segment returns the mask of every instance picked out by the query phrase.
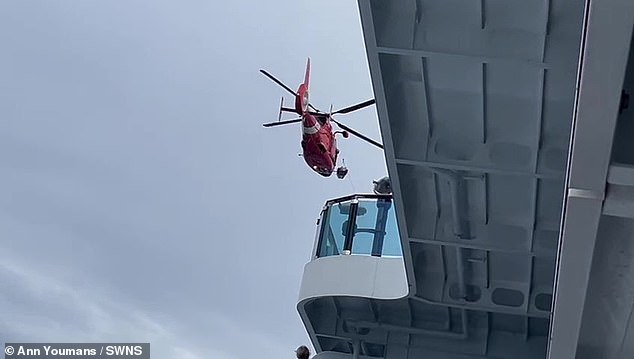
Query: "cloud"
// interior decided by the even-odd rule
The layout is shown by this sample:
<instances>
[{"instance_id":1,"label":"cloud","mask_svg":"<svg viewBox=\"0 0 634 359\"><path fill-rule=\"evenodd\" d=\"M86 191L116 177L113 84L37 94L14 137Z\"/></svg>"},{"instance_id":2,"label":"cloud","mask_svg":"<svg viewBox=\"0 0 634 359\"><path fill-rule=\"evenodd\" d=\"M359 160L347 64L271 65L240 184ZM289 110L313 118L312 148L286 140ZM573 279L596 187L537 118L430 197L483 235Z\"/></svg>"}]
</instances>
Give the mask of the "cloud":
<instances>
[{"instance_id":1,"label":"cloud","mask_svg":"<svg viewBox=\"0 0 634 359\"><path fill-rule=\"evenodd\" d=\"M0 331L0 339L94 341L151 341L154 357L251 358L255 353L269 357L293 357L292 350L308 339L295 308L301 272L312 247L316 217L325 199L369 189L372 181L385 173L381 153L354 139L340 143L351 172L345 182L324 179L309 171L300 157L298 127L263 130L260 124L274 115L282 91L256 72L263 66L294 87L303 74L306 55L314 62L313 98L319 106L342 107L371 97L364 55L355 3L335 2L320 5L328 19L309 26L309 30L289 31L287 20L320 11L310 4L292 1L281 4L195 1L182 2L150 1L125 2L97 1L71 5L63 0L34 5L27 2L7 2L0 4L0 36L7 56L0 57L0 111L7 120L0 122ZM377 123L372 109L342 117L353 127L377 139ZM337 27L323 25L337 19Z\"/></svg>"},{"instance_id":2,"label":"cloud","mask_svg":"<svg viewBox=\"0 0 634 359\"><path fill-rule=\"evenodd\" d=\"M2 314L0 324L0 334L5 342L17 341L36 342L151 342L152 358L200 358L207 357L202 353L198 352L193 345L170 329L168 323L162 323L140 308L133 308L114 300L112 295L87 288L76 288L46 273L37 271L31 266L21 265L15 257L9 257L5 251L0 258L0 291L5 294L1 299ZM223 353L222 358L233 358Z\"/></svg>"},{"instance_id":3,"label":"cloud","mask_svg":"<svg viewBox=\"0 0 634 359\"><path fill-rule=\"evenodd\" d=\"M282 357L292 354L292 348L265 332L257 330L213 310L201 308L180 308L196 314L192 316L175 317L161 312L150 312L141 307L133 306L118 299L118 294L97 290L98 282L93 286L75 286L50 273L38 270L36 265L24 265L23 258L4 251L0 256L0 292L5 293L0 299L0 337L6 342L146 342L151 344L153 358L208 358L241 359L251 358L255 352Z\"/></svg>"}]
</instances>

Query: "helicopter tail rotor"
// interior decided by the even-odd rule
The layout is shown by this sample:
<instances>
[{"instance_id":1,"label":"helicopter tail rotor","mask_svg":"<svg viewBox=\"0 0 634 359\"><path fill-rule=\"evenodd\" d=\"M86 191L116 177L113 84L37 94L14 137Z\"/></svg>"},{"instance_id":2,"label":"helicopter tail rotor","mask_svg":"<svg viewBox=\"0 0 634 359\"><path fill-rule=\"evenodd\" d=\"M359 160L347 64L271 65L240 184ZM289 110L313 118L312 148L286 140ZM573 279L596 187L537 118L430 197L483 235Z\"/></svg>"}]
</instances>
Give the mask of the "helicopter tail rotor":
<instances>
[{"instance_id":1,"label":"helicopter tail rotor","mask_svg":"<svg viewBox=\"0 0 634 359\"><path fill-rule=\"evenodd\" d=\"M282 114L283 110L283 105L284 99L283 95L281 98L279 114L278 115L278 122L281 121Z\"/></svg>"}]
</instances>

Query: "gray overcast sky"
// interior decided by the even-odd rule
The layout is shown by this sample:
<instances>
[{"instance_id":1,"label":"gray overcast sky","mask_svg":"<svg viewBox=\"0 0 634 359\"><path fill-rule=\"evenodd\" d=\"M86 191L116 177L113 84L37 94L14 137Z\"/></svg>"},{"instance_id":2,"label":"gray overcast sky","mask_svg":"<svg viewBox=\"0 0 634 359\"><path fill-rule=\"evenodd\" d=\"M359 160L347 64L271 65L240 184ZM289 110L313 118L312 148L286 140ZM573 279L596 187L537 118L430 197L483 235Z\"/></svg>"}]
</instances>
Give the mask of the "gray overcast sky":
<instances>
[{"instance_id":1,"label":"gray overcast sky","mask_svg":"<svg viewBox=\"0 0 634 359\"><path fill-rule=\"evenodd\" d=\"M311 172L299 156L300 126L264 130L260 123L275 120L282 90L257 72L263 66L295 89L302 79L307 55L312 61L311 102L323 109L343 107L373 97L356 0L302 1L103 1L0 1L0 341L125 341L152 342L152 358L252 358L254 352L265 358L293 358L293 348L309 341L295 308L303 268L312 248L317 214L325 199L371 189L371 180L387 174L382 152L356 139L340 140L341 151L351 171L347 180L325 179ZM376 139L381 140L373 106L339 119Z\"/></svg>"}]
</instances>

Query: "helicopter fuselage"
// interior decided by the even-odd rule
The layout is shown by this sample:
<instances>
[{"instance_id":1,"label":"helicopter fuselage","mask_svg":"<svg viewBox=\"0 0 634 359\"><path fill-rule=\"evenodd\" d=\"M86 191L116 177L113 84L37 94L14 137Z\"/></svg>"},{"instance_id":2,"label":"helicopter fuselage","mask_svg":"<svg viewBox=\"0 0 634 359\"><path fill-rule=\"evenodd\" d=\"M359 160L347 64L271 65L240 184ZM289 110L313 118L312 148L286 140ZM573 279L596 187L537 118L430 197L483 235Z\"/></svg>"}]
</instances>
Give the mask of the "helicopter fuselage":
<instances>
[{"instance_id":1,"label":"helicopter fuselage","mask_svg":"<svg viewBox=\"0 0 634 359\"><path fill-rule=\"evenodd\" d=\"M335 135L340 133L345 139L351 134L382 149L382 145L345 125L336 120L332 115L349 113L371 105L375 103L373 99L337 110L333 112L331 107L329 113L321 112L309 103L310 57L306 65L304 81L295 92L264 69L259 71L295 97L295 104L294 108L283 107L283 96L280 105L280 110L277 122L265 123L263 127L270 127L302 122L302 138L301 143L304 160L312 170L325 177L330 177L334 171L339 179L343 179L349 171L344 165L335 169L339 152L336 142ZM282 112L293 112L301 117L290 120L281 121ZM332 123L336 125L344 131L333 131Z\"/></svg>"},{"instance_id":2,"label":"helicopter fuselage","mask_svg":"<svg viewBox=\"0 0 634 359\"><path fill-rule=\"evenodd\" d=\"M337 161L338 152L335 136L329 120L321 120L309 113L304 113L302 124L302 139L301 143L303 152L303 158L312 170L325 177L329 177L334 172Z\"/></svg>"}]
</instances>

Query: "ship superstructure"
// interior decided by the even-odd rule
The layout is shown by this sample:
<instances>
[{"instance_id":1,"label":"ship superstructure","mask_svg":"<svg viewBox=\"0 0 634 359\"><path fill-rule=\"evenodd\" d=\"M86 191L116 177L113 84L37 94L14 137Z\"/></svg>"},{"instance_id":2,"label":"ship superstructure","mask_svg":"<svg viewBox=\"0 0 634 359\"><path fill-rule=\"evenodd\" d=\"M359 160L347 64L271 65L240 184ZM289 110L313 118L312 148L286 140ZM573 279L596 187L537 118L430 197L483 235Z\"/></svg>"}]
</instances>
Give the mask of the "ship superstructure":
<instances>
[{"instance_id":1,"label":"ship superstructure","mask_svg":"<svg viewBox=\"0 0 634 359\"><path fill-rule=\"evenodd\" d=\"M627 0L590 1L572 0L531 1L403 0L395 1L359 0L359 8L393 195L390 199L403 257L354 250L355 227L334 228L345 249L322 256L326 217L322 218L312 259L307 265L298 307L320 358L364 356L393 359L550 358L634 358L634 111L628 106L629 94L634 93L634 61L630 53L634 20L634 2ZM359 215L351 206L348 220Z\"/></svg>"}]
</instances>

